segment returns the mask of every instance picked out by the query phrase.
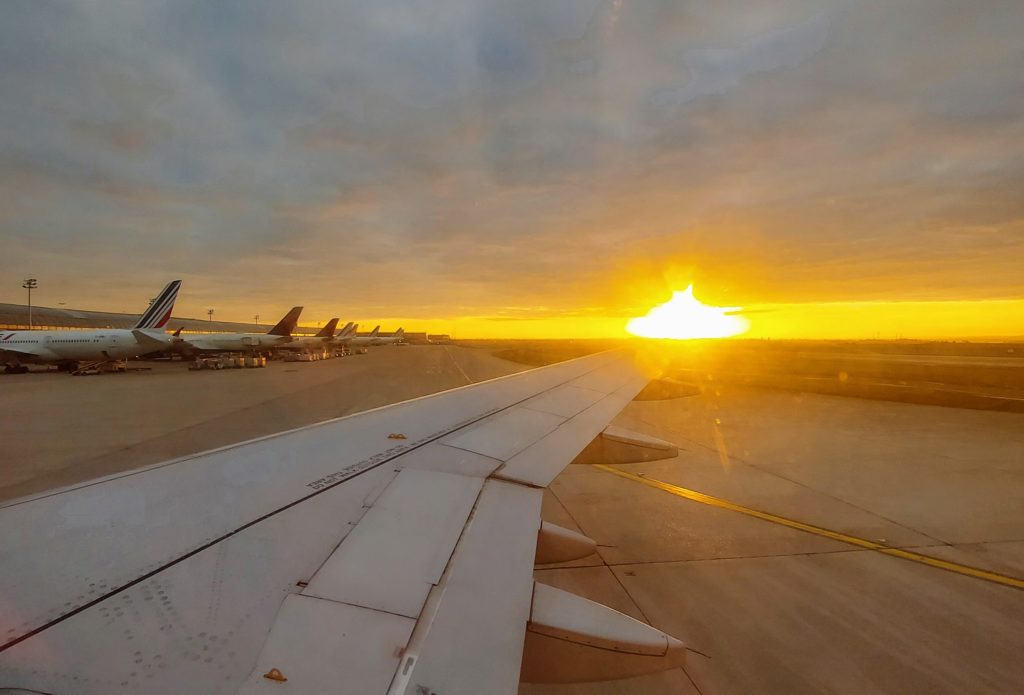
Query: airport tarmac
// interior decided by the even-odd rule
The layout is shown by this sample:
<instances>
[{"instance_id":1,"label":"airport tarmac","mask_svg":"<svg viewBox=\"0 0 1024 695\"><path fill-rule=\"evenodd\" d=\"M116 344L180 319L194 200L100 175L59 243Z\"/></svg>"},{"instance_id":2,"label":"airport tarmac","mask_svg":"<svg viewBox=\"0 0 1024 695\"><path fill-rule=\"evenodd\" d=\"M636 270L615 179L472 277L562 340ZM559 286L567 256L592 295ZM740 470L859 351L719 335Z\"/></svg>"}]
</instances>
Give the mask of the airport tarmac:
<instances>
[{"instance_id":1,"label":"airport tarmac","mask_svg":"<svg viewBox=\"0 0 1024 695\"><path fill-rule=\"evenodd\" d=\"M77 377L55 372L0 376L0 439L5 463L0 470L0 501L262 436L520 371L527 367L491 358L487 352L443 346L387 346L372 349L366 354L313 362L271 361L266 368L254 369L188 371L184 362L158 361L131 363L149 370Z\"/></svg>"},{"instance_id":2,"label":"airport tarmac","mask_svg":"<svg viewBox=\"0 0 1024 695\"><path fill-rule=\"evenodd\" d=\"M1024 693L1024 594L1021 589L896 557L676 495L588 466L571 466L552 484L548 519L580 530L599 542L599 553L571 569L538 570L538 579L612 605L681 638L704 655L690 654L687 684L670 673L618 684L569 688L531 687L530 695L562 693ZM676 459L614 468L884 546L899 548L1024 582L1024 416L787 392L737 388L678 400L632 402L615 424L669 440L681 448Z\"/></svg>"},{"instance_id":3,"label":"airport tarmac","mask_svg":"<svg viewBox=\"0 0 1024 695\"><path fill-rule=\"evenodd\" d=\"M570 466L555 481L545 499L545 519L582 531L599 542L598 554L563 566L537 569L537 579L600 601L675 635L692 647L687 670L599 684L521 686L522 695L704 693L1016 693L1024 690L1024 592L1012 584L1024 575L1024 415L885 402L736 386L669 401L633 401L614 423L669 440L681 449L675 459L614 467ZM267 369L188 373L182 363L158 363L151 372L85 377L49 374L0 376L1 498L18 496L522 370L523 366L495 358L488 351L449 345L374 348L366 355L314 363L272 363ZM889 556L875 547L904 549L909 559ZM922 556L949 562L945 570L921 561ZM786 522L812 524L817 530L798 530ZM962 571L972 568L991 574L987 579Z\"/></svg>"}]
</instances>

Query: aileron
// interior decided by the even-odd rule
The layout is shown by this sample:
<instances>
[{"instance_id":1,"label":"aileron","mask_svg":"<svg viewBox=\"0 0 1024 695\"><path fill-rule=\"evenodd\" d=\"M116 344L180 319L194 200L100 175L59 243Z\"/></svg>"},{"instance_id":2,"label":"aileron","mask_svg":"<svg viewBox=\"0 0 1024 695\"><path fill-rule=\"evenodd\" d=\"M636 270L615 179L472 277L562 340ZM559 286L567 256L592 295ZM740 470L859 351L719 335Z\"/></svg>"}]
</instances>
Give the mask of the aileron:
<instances>
[{"instance_id":1,"label":"aileron","mask_svg":"<svg viewBox=\"0 0 1024 695\"><path fill-rule=\"evenodd\" d=\"M291 693L326 693L343 691L350 693L384 693L397 667L401 648L407 641L414 627L414 620L381 612L307 596L291 595L285 599L266 643L248 677L238 692L253 695Z\"/></svg>"}]
</instances>

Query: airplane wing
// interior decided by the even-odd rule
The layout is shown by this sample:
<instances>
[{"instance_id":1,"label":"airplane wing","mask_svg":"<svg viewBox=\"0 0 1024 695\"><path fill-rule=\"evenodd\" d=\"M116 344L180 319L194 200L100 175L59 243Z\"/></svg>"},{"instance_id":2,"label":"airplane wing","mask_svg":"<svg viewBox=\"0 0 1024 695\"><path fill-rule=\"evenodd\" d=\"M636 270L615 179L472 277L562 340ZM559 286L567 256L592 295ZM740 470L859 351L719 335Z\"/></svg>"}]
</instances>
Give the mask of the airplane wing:
<instances>
[{"instance_id":1,"label":"airplane wing","mask_svg":"<svg viewBox=\"0 0 1024 695\"><path fill-rule=\"evenodd\" d=\"M32 348L26 347L18 347L15 343L5 342L18 337L16 333L0 333L0 357L7 354L17 359L31 359L40 357L38 351L38 347ZM40 343L33 343L34 347L40 345Z\"/></svg>"},{"instance_id":2,"label":"airplane wing","mask_svg":"<svg viewBox=\"0 0 1024 695\"><path fill-rule=\"evenodd\" d=\"M542 489L591 442L646 383L629 353L602 353L222 448L0 506L0 687L52 694L131 692L162 693L515 693L519 679L564 680L598 677L614 677L681 665L682 645L659 631L579 597L533 582L534 562L585 555L594 549L588 538L540 522Z\"/></svg>"},{"instance_id":3,"label":"airplane wing","mask_svg":"<svg viewBox=\"0 0 1024 695\"><path fill-rule=\"evenodd\" d=\"M137 343L154 352L168 350L171 346L173 340L162 331L152 331L148 332L142 329L132 329L132 334Z\"/></svg>"},{"instance_id":4,"label":"airplane wing","mask_svg":"<svg viewBox=\"0 0 1024 695\"><path fill-rule=\"evenodd\" d=\"M20 350L12 349L9 347L0 347L0 356L7 354L17 358L38 358L39 354L26 350Z\"/></svg>"}]
</instances>

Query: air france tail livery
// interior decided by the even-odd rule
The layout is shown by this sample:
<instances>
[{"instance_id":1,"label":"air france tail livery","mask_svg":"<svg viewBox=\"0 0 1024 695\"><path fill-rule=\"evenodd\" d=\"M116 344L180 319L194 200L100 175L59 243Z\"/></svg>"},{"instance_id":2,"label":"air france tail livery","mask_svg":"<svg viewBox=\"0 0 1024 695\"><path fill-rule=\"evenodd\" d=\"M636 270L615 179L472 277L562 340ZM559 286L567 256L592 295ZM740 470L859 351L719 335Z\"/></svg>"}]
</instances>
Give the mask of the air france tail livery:
<instances>
[{"instance_id":1,"label":"air france tail livery","mask_svg":"<svg viewBox=\"0 0 1024 695\"><path fill-rule=\"evenodd\" d=\"M36 330L0 333L0 363L4 364L6 373L23 373L28 371L26 364L57 364L61 370L74 370L80 361L101 362L132 358L169 349L172 339L162 330L169 320L181 283L178 279L168 284L142 315L132 329L68 330L40 331Z\"/></svg>"},{"instance_id":2,"label":"air france tail livery","mask_svg":"<svg viewBox=\"0 0 1024 695\"><path fill-rule=\"evenodd\" d=\"M230 352L245 351L250 352L265 351L293 341L292 333L296 326L303 307L297 306L292 308L279 323L266 333L215 333L190 336L186 339L179 338L176 344L176 349L184 353L201 352Z\"/></svg>"}]
</instances>

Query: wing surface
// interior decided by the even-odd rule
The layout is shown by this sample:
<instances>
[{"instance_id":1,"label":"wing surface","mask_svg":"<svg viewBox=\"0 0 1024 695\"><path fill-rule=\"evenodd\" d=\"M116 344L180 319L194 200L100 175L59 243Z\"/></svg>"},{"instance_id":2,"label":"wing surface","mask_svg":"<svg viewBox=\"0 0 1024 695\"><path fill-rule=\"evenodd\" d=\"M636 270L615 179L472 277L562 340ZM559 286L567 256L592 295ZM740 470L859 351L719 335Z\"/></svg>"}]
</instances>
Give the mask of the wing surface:
<instances>
[{"instance_id":1,"label":"wing surface","mask_svg":"<svg viewBox=\"0 0 1024 695\"><path fill-rule=\"evenodd\" d=\"M37 353L26 350L13 349L9 347L0 346L0 355L8 354L20 358L36 358L41 356Z\"/></svg>"},{"instance_id":2,"label":"wing surface","mask_svg":"<svg viewBox=\"0 0 1024 695\"><path fill-rule=\"evenodd\" d=\"M590 356L219 449L0 506L0 688L19 688L48 693L390 692L487 693L516 692L533 588L532 574L543 487L591 441L646 382L625 351Z\"/></svg>"}]
</instances>

